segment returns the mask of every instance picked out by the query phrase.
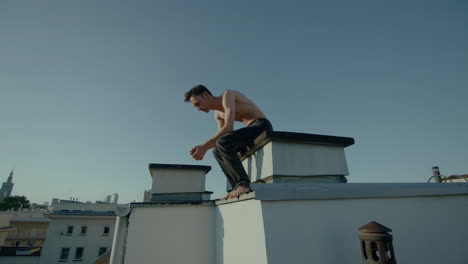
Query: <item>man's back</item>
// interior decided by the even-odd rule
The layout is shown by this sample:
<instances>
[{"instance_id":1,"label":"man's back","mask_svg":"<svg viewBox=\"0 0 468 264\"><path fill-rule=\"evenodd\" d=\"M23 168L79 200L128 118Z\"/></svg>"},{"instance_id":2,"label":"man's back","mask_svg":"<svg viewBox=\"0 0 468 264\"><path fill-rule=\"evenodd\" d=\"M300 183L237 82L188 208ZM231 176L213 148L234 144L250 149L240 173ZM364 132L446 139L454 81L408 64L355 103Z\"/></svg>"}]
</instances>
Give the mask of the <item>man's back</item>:
<instances>
[{"instance_id":1,"label":"man's back","mask_svg":"<svg viewBox=\"0 0 468 264\"><path fill-rule=\"evenodd\" d=\"M226 96L226 93L231 93L235 98L235 120L241 122L246 126L255 120L262 118L266 118L266 115L260 110L256 104L251 101L248 97L241 93L237 91L231 90L226 90L222 95L222 97ZM215 113L219 118L224 119L224 112L220 111L216 111Z\"/></svg>"}]
</instances>

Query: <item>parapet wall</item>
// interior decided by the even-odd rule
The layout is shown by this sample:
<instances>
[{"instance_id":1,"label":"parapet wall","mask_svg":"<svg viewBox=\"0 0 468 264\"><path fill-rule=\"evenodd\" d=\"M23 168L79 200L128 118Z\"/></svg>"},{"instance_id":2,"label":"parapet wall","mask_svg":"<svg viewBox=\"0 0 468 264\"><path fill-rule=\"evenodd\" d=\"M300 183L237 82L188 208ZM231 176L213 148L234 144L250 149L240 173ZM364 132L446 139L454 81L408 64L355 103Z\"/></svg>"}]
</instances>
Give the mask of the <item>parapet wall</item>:
<instances>
[{"instance_id":1,"label":"parapet wall","mask_svg":"<svg viewBox=\"0 0 468 264\"><path fill-rule=\"evenodd\" d=\"M441 185L437 184L381 184L377 186L373 184L354 186L350 184L323 184L315 187L291 188L284 185L274 189L273 185L266 184L270 189L264 192L259 190L239 201L217 201L217 229L218 259L216 263L229 264L238 263L235 257L240 251L245 254L242 263L249 264L291 264L314 263L322 264L337 263L362 263L357 229L371 221L376 221L392 229L397 263L414 263L437 264L442 263L461 264L466 262L465 246L468 242L468 232L462 228L468 218L468 183ZM332 186L339 186L335 191ZM361 192L359 196L357 190Z\"/></svg>"}]
</instances>

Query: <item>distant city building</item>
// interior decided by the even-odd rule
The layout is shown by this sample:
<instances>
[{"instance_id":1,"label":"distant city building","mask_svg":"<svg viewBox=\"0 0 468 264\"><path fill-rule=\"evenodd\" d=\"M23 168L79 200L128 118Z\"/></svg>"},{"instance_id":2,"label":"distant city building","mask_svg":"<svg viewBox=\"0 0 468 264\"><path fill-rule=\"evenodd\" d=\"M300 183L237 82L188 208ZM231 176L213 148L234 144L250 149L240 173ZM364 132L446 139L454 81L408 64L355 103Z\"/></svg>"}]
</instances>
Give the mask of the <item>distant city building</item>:
<instances>
[{"instance_id":1,"label":"distant city building","mask_svg":"<svg viewBox=\"0 0 468 264\"><path fill-rule=\"evenodd\" d=\"M150 202L151 200L151 195L152 197L151 192L151 190L146 190L144 191L143 202Z\"/></svg>"},{"instance_id":2,"label":"distant city building","mask_svg":"<svg viewBox=\"0 0 468 264\"><path fill-rule=\"evenodd\" d=\"M109 203L111 202L111 195L106 195L104 202Z\"/></svg>"},{"instance_id":3,"label":"distant city building","mask_svg":"<svg viewBox=\"0 0 468 264\"><path fill-rule=\"evenodd\" d=\"M4 241L3 245L9 247L33 248L42 247L46 238L49 221L44 215L48 214L40 211L19 211L11 214L9 222L10 222L9 226L12 230L9 231Z\"/></svg>"},{"instance_id":4,"label":"distant city building","mask_svg":"<svg viewBox=\"0 0 468 264\"><path fill-rule=\"evenodd\" d=\"M111 203L116 204L118 203L118 195L117 193L113 193L111 196Z\"/></svg>"},{"instance_id":5,"label":"distant city building","mask_svg":"<svg viewBox=\"0 0 468 264\"><path fill-rule=\"evenodd\" d=\"M112 241L116 217L114 210L117 204L99 203L92 204L86 203L71 202L61 203L55 207L53 212L47 216L50 220L47 239L44 245L39 263L46 264L68 262L95 263L96 260L104 257L112 247Z\"/></svg>"},{"instance_id":6,"label":"distant city building","mask_svg":"<svg viewBox=\"0 0 468 264\"><path fill-rule=\"evenodd\" d=\"M0 212L0 263L10 264L35 264L39 263L42 246L45 240L48 226L48 219L43 216L49 212L41 211L32 211L29 209L24 211L4 211Z\"/></svg>"},{"instance_id":7,"label":"distant city building","mask_svg":"<svg viewBox=\"0 0 468 264\"><path fill-rule=\"evenodd\" d=\"M53 198L51 202L51 207L52 207L56 206L59 202L59 199L57 198Z\"/></svg>"},{"instance_id":8,"label":"distant city building","mask_svg":"<svg viewBox=\"0 0 468 264\"><path fill-rule=\"evenodd\" d=\"M13 170L12 170L6 182L3 182L2 186L0 189L0 199L11 196L12 191L13 189L14 183L12 182L13 176Z\"/></svg>"},{"instance_id":9,"label":"distant city building","mask_svg":"<svg viewBox=\"0 0 468 264\"><path fill-rule=\"evenodd\" d=\"M59 200L59 203L82 203L76 198L70 198L70 200L66 200L62 199Z\"/></svg>"},{"instance_id":10,"label":"distant city building","mask_svg":"<svg viewBox=\"0 0 468 264\"><path fill-rule=\"evenodd\" d=\"M7 237L10 231L14 231L15 229L11 227L7 226L2 226L4 227L0 227L0 248L4 246L5 244L5 240Z\"/></svg>"}]
</instances>

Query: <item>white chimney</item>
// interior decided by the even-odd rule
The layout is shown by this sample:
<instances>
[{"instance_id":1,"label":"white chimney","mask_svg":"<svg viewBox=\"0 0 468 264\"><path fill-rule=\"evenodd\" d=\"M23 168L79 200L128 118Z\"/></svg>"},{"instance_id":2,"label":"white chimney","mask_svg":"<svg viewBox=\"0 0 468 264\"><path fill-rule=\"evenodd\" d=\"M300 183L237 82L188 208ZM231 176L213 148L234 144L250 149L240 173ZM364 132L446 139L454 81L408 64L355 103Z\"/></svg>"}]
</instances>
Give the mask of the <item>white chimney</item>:
<instances>
[{"instance_id":1,"label":"white chimney","mask_svg":"<svg viewBox=\"0 0 468 264\"><path fill-rule=\"evenodd\" d=\"M213 193L205 191L205 178L207 173L211 170L211 166L189 165L167 164L149 164L150 173L153 179L152 190L152 195L151 202L176 202L199 201L205 201L210 200L210 195Z\"/></svg>"},{"instance_id":2,"label":"white chimney","mask_svg":"<svg viewBox=\"0 0 468 264\"><path fill-rule=\"evenodd\" d=\"M287 132L274 131L267 133L265 132L256 139L253 147L246 152L241 158L244 167L252 182L281 183L334 183L347 182L348 169L344 149L354 143L354 138Z\"/></svg>"}]
</instances>

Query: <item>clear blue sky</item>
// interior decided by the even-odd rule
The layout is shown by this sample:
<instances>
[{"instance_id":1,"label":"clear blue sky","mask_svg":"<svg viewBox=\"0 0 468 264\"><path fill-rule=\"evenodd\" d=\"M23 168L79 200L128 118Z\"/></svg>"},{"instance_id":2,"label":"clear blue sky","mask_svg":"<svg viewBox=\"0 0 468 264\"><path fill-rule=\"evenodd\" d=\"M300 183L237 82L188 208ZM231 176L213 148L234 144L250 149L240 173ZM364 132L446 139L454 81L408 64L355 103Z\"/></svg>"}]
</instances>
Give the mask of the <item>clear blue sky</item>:
<instances>
[{"instance_id":1,"label":"clear blue sky","mask_svg":"<svg viewBox=\"0 0 468 264\"><path fill-rule=\"evenodd\" d=\"M148 163L168 163L210 165L214 168L207 176L207 189L215 192L215 199L224 193L225 179L210 151L202 162L192 160L187 151L215 134L217 128L212 115L198 112L183 101L183 94L194 85L203 83L216 95L227 89L239 90L251 98L268 115L276 130L354 137L357 143L346 150L351 182L425 182L431 175L431 166L439 165L444 175L468 173L468 17L468 4L464 1L368 1L0 1L0 181L5 181L11 169L15 167L14 194L27 196L31 201L41 203L56 198L78 197L82 201L103 199L106 194L119 193L121 202L140 201L144 190L151 187Z\"/></svg>"}]
</instances>

